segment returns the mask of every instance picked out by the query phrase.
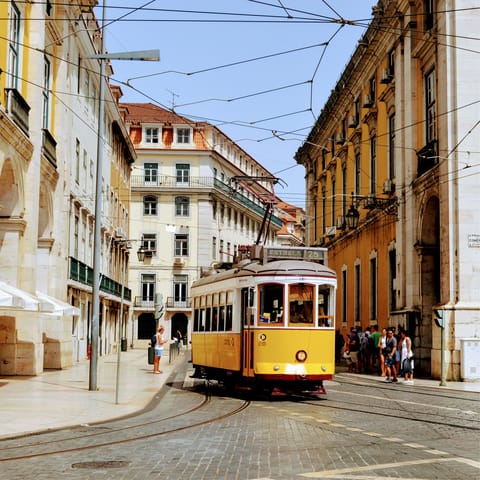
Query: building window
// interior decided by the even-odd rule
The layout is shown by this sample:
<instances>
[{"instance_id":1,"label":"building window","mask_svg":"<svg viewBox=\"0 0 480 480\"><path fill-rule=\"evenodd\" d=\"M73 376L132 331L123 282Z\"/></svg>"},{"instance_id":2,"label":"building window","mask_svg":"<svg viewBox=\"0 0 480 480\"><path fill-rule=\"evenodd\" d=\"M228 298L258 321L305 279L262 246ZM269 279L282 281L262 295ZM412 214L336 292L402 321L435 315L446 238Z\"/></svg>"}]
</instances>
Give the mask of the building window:
<instances>
[{"instance_id":1,"label":"building window","mask_svg":"<svg viewBox=\"0 0 480 480\"><path fill-rule=\"evenodd\" d=\"M347 300L348 296L347 291L347 272L346 270L342 270L342 284L341 286L342 290L342 294L341 303L342 301L341 319L342 323L346 324L347 322Z\"/></svg>"},{"instance_id":2,"label":"building window","mask_svg":"<svg viewBox=\"0 0 480 480\"><path fill-rule=\"evenodd\" d=\"M141 277L142 301L145 302L151 302L153 307L154 298L155 294L155 274L142 274Z\"/></svg>"},{"instance_id":3,"label":"building window","mask_svg":"<svg viewBox=\"0 0 480 480\"><path fill-rule=\"evenodd\" d=\"M342 216L345 216L347 212L347 169L346 164L345 166L342 170Z\"/></svg>"},{"instance_id":4,"label":"building window","mask_svg":"<svg viewBox=\"0 0 480 480\"><path fill-rule=\"evenodd\" d=\"M44 74L43 78L42 101L42 128L47 129L49 128L50 114L50 94L51 72L51 66L49 60L44 56Z\"/></svg>"},{"instance_id":5,"label":"building window","mask_svg":"<svg viewBox=\"0 0 480 480\"><path fill-rule=\"evenodd\" d=\"M395 176L395 114L389 115L388 126L388 130L389 146L388 144L389 152L389 166L388 164L389 169L388 173L389 179L393 179Z\"/></svg>"},{"instance_id":6,"label":"building window","mask_svg":"<svg viewBox=\"0 0 480 480\"><path fill-rule=\"evenodd\" d=\"M217 259L217 239L216 237L212 237L212 259L215 260Z\"/></svg>"},{"instance_id":7,"label":"building window","mask_svg":"<svg viewBox=\"0 0 480 480\"><path fill-rule=\"evenodd\" d=\"M180 306L179 303L185 306L188 298L188 275L173 275L173 291L175 306Z\"/></svg>"},{"instance_id":8,"label":"building window","mask_svg":"<svg viewBox=\"0 0 480 480\"><path fill-rule=\"evenodd\" d=\"M372 136L370 140L370 191L371 195L376 193L376 178L377 174L376 155L376 137Z\"/></svg>"},{"instance_id":9,"label":"building window","mask_svg":"<svg viewBox=\"0 0 480 480\"><path fill-rule=\"evenodd\" d=\"M144 183L146 184L153 185L157 185L158 181L158 164L156 163L145 163L144 166Z\"/></svg>"},{"instance_id":10,"label":"building window","mask_svg":"<svg viewBox=\"0 0 480 480\"><path fill-rule=\"evenodd\" d=\"M389 300L390 312L395 311L396 309L396 292L395 288L396 272L396 250L394 249L389 252Z\"/></svg>"},{"instance_id":11,"label":"building window","mask_svg":"<svg viewBox=\"0 0 480 480\"><path fill-rule=\"evenodd\" d=\"M430 30L433 28L434 22L434 0L424 0L424 30Z\"/></svg>"},{"instance_id":12,"label":"building window","mask_svg":"<svg viewBox=\"0 0 480 480\"><path fill-rule=\"evenodd\" d=\"M76 140L75 161L75 181L78 186L80 182L80 150L81 150L80 146L80 142L78 138Z\"/></svg>"},{"instance_id":13,"label":"building window","mask_svg":"<svg viewBox=\"0 0 480 480\"><path fill-rule=\"evenodd\" d=\"M336 180L332 179L331 184L332 193L331 208L331 226L335 226L335 222L336 204Z\"/></svg>"},{"instance_id":14,"label":"building window","mask_svg":"<svg viewBox=\"0 0 480 480\"><path fill-rule=\"evenodd\" d=\"M369 83L369 93L372 105L374 105L376 101L376 77L374 76L370 78Z\"/></svg>"},{"instance_id":15,"label":"building window","mask_svg":"<svg viewBox=\"0 0 480 480\"><path fill-rule=\"evenodd\" d=\"M360 320L361 306L361 269L359 264L355 264L354 295L355 302L354 305L354 323L360 323L361 319Z\"/></svg>"},{"instance_id":16,"label":"building window","mask_svg":"<svg viewBox=\"0 0 480 480\"><path fill-rule=\"evenodd\" d=\"M394 77L395 71L395 49L391 49L388 55L388 74L392 77Z\"/></svg>"},{"instance_id":17,"label":"building window","mask_svg":"<svg viewBox=\"0 0 480 480\"><path fill-rule=\"evenodd\" d=\"M436 139L436 97L435 74L435 70L433 70L425 76L425 97L426 119L426 143L428 144Z\"/></svg>"},{"instance_id":18,"label":"building window","mask_svg":"<svg viewBox=\"0 0 480 480\"><path fill-rule=\"evenodd\" d=\"M153 127L147 127L144 129L145 137L145 143L148 144L159 144L159 128Z\"/></svg>"},{"instance_id":19,"label":"building window","mask_svg":"<svg viewBox=\"0 0 480 480\"><path fill-rule=\"evenodd\" d=\"M190 213L189 211L190 199L187 197L182 197L175 197L175 215L177 216L188 217Z\"/></svg>"},{"instance_id":20,"label":"building window","mask_svg":"<svg viewBox=\"0 0 480 480\"><path fill-rule=\"evenodd\" d=\"M145 250L154 253L156 252L156 234L143 234L142 239L142 245Z\"/></svg>"},{"instance_id":21,"label":"building window","mask_svg":"<svg viewBox=\"0 0 480 480\"><path fill-rule=\"evenodd\" d=\"M377 258L371 258L370 261L370 320L373 321L377 319Z\"/></svg>"},{"instance_id":22,"label":"building window","mask_svg":"<svg viewBox=\"0 0 480 480\"><path fill-rule=\"evenodd\" d=\"M177 128L176 131L176 137L175 139L177 144L190 144L191 142L191 129L189 128Z\"/></svg>"},{"instance_id":23,"label":"building window","mask_svg":"<svg viewBox=\"0 0 480 480\"><path fill-rule=\"evenodd\" d=\"M323 147L321 155L322 159L321 158L322 166L321 164L322 171L326 169L327 159L327 154L328 150L324 148Z\"/></svg>"},{"instance_id":24,"label":"building window","mask_svg":"<svg viewBox=\"0 0 480 480\"><path fill-rule=\"evenodd\" d=\"M144 205L143 211L144 215L150 216L155 215L157 215L157 204L158 202L157 197L153 196L145 196L143 199L143 207Z\"/></svg>"},{"instance_id":25,"label":"building window","mask_svg":"<svg viewBox=\"0 0 480 480\"><path fill-rule=\"evenodd\" d=\"M8 86L11 88L17 88L19 73L19 58L20 44L19 46L21 20L19 11L13 1L11 2L10 15L9 34L8 67Z\"/></svg>"},{"instance_id":26,"label":"building window","mask_svg":"<svg viewBox=\"0 0 480 480\"><path fill-rule=\"evenodd\" d=\"M176 234L175 237L174 244L175 256L188 256L188 234Z\"/></svg>"},{"instance_id":27,"label":"building window","mask_svg":"<svg viewBox=\"0 0 480 480\"><path fill-rule=\"evenodd\" d=\"M360 151L355 152L355 182L354 186L355 190L355 195L360 195L361 191L361 158Z\"/></svg>"},{"instance_id":28,"label":"building window","mask_svg":"<svg viewBox=\"0 0 480 480\"><path fill-rule=\"evenodd\" d=\"M179 184L187 184L189 183L190 171L190 165L188 164L176 164L176 183Z\"/></svg>"},{"instance_id":29,"label":"building window","mask_svg":"<svg viewBox=\"0 0 480 480\"><path fill-rule=\"evenodd\" d=\"M322 211L322 233L324 236L326 229L326 191L325 187L322 187L322 207L321 205Z\"/></svg>"}]
</instances>

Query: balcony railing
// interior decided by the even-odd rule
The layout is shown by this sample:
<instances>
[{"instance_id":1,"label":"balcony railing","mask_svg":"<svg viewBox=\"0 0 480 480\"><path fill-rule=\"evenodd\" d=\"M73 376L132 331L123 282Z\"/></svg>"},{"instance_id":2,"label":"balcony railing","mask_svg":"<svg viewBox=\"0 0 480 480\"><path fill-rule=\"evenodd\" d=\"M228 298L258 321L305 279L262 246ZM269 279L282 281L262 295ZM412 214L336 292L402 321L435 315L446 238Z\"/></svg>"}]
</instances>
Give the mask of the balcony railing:
<instances>
[{"instance_id":1,"label":"balcony railing","mask_svg":"<svg viewBox=\"0 0 480 480\"><path fill-rule=\"evenodd\" d=\"M76 281L88 286L93 287L93 269L73 257L70 257L70 266L69 279ZM106 293L119 297L121 297L122 285L106 276L102 275L100 286L100 290ZM125 286L123 298L127 301L131 301L131 290Z\"/></svg>"},{"instance_id":2,"label":"balcony railing","mask_svg":"<svg viewBox=\"0 0 480 480\"><path fill-rule=\"evenodd\" d=\"M152 297L135 296L134 301L134 307L138 307L146 309L151 310L153 311L155 307L154 298Z\"/></svg>"},{"instance_id":3,"label":"balcony railing","mask_svg":"<svg viewBox=\"0 0 480 480\"><path fill-rule=\"evenodd\" d=\"M51 133L46 129L42 129L42 152L47 159L55 168L57 167L56 156L56 147L57 143Z\"/></svg>"},{"instance_id":4,"label":"balcony railing","mask_svg":"<svg viewBox=\"0 0 480 480\"><path fill-rule=\"evenodd\" d=\"M11 88L5 89L7 97L7 112L10 117L18 127L22 130L25 135L29 136L29 113L30 107L17 89Z\"/></svg>"},{"instance_id":5,"label":"balcony railing","mask_svg":"<svg viewBox=\"0 0 480 480\"><path fill-rule=\"evenodd\" d=\"M182 300L176 300L175 297L167 297L166 302L166 308L169 309L191 309L191 297L187 297L186 299Z\"/></svg>"},{"instance_id":6,"label":"balcony railing","mask_svg":"<svg viewBox=\"0 0 480 480\"><path fill-rule=\"evenodd\" d=\"M438 164L437 144L437 140L433 140L425 145L422 149L417 152L417 164L418 162L417 171L417 176L420 176Z\"/></svg>"},{"instance_id":7,"label":"balcony railing","mask_svg":"<svg viewBox=\"0 0 480 480\"><path fill-rule=\"evenodd\" d=\"M162 188L176 188L181 189L190 188L194 188L216 189L224 193L250 210L263 217L265 211L265 207L256 203L244 195L237 191L233 191L230 185L214 177L190 177L188 181L177 182L177 178L170 176L155 176L152 178L145 178L145 175L131 175L131 188L137 188L141 187L147 190L155 187ZM273 216L271 222L279 228L282 226L282 221L277 217Z\"/></svg>"}]
</instances>

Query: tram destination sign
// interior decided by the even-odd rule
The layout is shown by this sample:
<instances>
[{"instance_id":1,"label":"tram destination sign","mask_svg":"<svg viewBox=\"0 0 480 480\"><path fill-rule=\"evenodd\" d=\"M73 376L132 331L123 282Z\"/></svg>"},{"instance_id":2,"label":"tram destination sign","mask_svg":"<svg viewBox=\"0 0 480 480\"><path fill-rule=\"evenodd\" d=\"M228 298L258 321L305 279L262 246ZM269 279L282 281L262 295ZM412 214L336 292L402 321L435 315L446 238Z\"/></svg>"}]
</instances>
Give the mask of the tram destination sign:
<instances>
[{"instance_id":1,"label":"tram destination sign","mask_svg":"<svg viewBox=\"0 0 480 480\"><path fill-rule=\"evenodd\" d=\"M267 259L288 259L312 261L320 262L326 265L327 261L327 249L318 247L264 247L264 253Z\"/></svg>"}]
</instances>

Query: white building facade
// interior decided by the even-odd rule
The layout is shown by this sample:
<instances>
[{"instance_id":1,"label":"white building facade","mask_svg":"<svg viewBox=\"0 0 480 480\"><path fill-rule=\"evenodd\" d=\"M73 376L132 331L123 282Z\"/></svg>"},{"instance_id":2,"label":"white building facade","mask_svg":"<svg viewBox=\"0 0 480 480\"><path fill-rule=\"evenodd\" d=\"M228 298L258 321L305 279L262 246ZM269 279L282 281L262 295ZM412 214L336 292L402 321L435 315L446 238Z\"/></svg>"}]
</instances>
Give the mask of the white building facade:
<instances>
[{"instance_id":1,"label":"white building facade","mask_svg":"<svg viewBox=\"0 0 480 480\"><path fill-rule=\"evenodd\" d=\"M126 103L121 105L124 110L125 121L136 150L137 156L131 179L131 205L130 234L148 253L143 263L131 258L129 274L129 286L132 291L133 307L129 337L134 345L146 345L158 324L164 324L168 338L178 337L178 330L186 341L190 337L192 308L189 295L190 285L203 273L224 262L232 262L240 246L253 244L259 241L266 205L276 203L273 188L275 181L269 172L218 129L207 123L197 123L151 104L136 104ZM283 222L274 214L260 239L261 243L272 244Z\"/></svg>"}]
</instances>

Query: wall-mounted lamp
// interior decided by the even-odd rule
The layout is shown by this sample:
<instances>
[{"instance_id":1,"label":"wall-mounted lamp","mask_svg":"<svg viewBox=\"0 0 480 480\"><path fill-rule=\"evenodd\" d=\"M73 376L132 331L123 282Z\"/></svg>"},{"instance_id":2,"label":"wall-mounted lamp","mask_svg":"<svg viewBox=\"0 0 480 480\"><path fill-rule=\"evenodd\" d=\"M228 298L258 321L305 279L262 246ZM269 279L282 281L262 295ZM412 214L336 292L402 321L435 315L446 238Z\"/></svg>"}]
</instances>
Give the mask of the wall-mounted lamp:
<instances>
[{"instance_id":1,"label":"wall-mounted lamp","mask_svg":"<svg viewBox=\"0 0 480 480\"><path fill-rule=\"evenodd\" d=\"M349 229L356 229L359 224L360 214L358 209L359 203L364 201L363 208L368 210L379 209L391 215L397 215L398 200L396 197L386 198L380 198L373 195L364 196L356 195L352 192L351 196L352 202L345 216L345 220Z\"/></svg>"},{"instance_id":2,"label":"wall-mounted lamp","mask_svg":"<svg viewBox=\"0 0 480 480\"><path fill-rule=\"evenodd\" d=\"M143 262L145 260L146 252L145 248L142 246L141 245L137 252L137 257L139 262Z\"/></svg>"}]
</instances>

